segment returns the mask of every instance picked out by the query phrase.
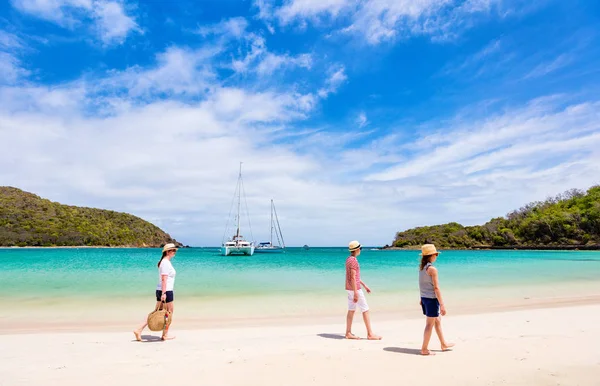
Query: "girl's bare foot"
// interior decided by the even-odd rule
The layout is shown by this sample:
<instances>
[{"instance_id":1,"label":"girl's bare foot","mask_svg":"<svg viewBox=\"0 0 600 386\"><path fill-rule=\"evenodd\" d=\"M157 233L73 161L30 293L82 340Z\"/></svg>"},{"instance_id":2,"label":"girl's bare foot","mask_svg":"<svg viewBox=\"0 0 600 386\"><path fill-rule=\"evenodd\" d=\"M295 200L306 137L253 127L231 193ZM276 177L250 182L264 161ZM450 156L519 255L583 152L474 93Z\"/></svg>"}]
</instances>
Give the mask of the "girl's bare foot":
<instances>
[{"instance_id":1,"label":"girl's bare foot","mask_svg":"<svg viewBox=\"0 0 600 386\"><path fill-rule=\"evenodd\" d=\"M447 351L452 350L450 349L456 345L453 343L446 343L441 346L442 350L443 351Z\"/></svg>"},{"instance_id":2,"label":"girl's bare foot","mask_svg":"<svg viewBox=\"0 0 600 386\"><path fill-rule=\"evenodd\" d=\"M428 350L421 350L421 355L426 356L432 356L436 354Z\"/></svg>"},{"instance_id":3,"label":"girl's bare foot","mask_svg":"<svg viewBox=\"0 0 600 386\"><path fill-rule=\"evenodd\" d=\"M371 334L373 335L369 335L368 338L370 340L381 340L382 338L382 337L377 335Z\"/></svg>"},{"instance_id":4,"label":"girl's bare foot","mask_svg":"<svg viewBox=\"0 0 600 386\"><path fill-rule=\"evenodd\" d=\"M345 338L348 339L359 340L360 338L351 333L346 333Z\"/></svg>"},{"instance_id":5,"label":"girl's bare foot","mask_svg":"<svg viewBox=\"0 0 600 386\"><path fill-rule=\"evenodd\" d=\"M165 341L168 340L172 340L176 338L175 336L163 336L162 335L161 340Z\"/></svg>"},{"instance_id":6,"label":"girl's bare foot","mask_svg":"<svg viewBox=\"0 0 600 386\"><path fill-rule=\"evenodd\" d=\"M137 341L142 341L141 334L141 332L137 330L134 330L133 332Z\"/></svg>"}]
</instances>

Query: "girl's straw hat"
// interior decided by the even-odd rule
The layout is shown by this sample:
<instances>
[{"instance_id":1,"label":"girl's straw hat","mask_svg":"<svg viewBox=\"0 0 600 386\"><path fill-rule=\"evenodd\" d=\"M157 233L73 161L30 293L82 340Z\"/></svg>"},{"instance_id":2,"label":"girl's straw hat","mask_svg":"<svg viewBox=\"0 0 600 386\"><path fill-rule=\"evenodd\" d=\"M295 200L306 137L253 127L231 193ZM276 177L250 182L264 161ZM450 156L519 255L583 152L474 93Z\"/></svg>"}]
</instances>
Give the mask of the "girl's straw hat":
<instances>
[{"instance_id":1,"label":"girl's straw hat","mask_svg":"<svg viewBox=\"0 0 600 386\"><path fill-rule=\"evenodd\" d=\"M439 253L436 249L435 245L431 244L424 244L421 249L422 249L421 257L422 256L426 256L430 255L439 254Z\"/></svg>"}]
</instances>

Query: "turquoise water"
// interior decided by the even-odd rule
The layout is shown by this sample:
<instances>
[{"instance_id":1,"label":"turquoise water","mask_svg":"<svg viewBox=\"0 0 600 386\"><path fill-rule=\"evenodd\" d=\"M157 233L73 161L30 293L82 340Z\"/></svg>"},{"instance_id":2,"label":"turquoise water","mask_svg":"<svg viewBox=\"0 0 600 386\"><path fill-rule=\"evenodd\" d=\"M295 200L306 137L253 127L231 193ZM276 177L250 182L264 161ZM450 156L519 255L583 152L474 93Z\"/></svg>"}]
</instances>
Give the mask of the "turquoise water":
<instances>
[{"instance_id":1,"label":"turquoise water","mask_svg":"<svg viewBox=\"0 0 600 386\"><path fill-rule=\"evenodd\" d=\"M160 257L160 251L156 249L83 249L0 249L0 280L5 291L10 290L12 300L80 299L109 297L113 299L152 296L158 279L156 264ZM180 249L172 263L177 271L175 287L177 298L234 297L251 295L316 293L337 294L344 289L345 261L348 252L343 248L290 248L283 254L256 254L251 257L223 257L217 248ZM499 287L531 286L575 282L580 284L597 283L600 276L600 252L588 251L443 251L437 262L443 288L477 291ZM374 251L365 249L359 258L363 280L380 293L417 293L417 279L418 251Z\"/></svg>"}]
</instances>

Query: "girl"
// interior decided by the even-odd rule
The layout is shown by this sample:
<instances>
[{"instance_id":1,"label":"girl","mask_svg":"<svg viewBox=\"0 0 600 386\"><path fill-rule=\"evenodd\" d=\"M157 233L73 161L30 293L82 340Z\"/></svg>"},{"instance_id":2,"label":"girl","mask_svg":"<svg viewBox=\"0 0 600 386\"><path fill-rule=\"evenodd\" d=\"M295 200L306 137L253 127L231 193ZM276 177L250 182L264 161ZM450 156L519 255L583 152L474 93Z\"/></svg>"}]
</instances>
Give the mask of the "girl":
<instances>
[{"instance_id":1,"label":"girl","mask_svg":"<svg viewBox=\"0 0 600 386\"><path fill-rule=\"evenodd\" d=\"M455 344L446 342L443 336L440 314L440 312L442 316L446 315L446 310L439 285L438 272L436 268L432 265L436 260L439 254L433 244L426 244L422 246L421 260L419 273L420 303L423 313L426 317L426 324L424 332L424 337L421 352L422 355L436 355L429 351L428 347L433 328L435 329L441 344L442 351L449 350Z\"/></svg>"}]
</instances>

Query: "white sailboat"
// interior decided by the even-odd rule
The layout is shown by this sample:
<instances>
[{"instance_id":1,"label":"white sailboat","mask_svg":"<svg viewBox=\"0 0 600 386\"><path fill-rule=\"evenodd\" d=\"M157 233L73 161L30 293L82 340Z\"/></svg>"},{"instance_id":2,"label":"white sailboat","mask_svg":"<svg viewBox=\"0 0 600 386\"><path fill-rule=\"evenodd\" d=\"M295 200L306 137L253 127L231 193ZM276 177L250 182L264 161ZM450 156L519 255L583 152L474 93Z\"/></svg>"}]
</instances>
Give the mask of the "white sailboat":
<instances>
[{"instance_id":1,"label":"white sailboat","mask_svg":"<svg viewBox=\"0 0 600 386\"><path fill-rule=\"evenodd\" d=\"M222 242L221 254L225 256L234 255L245 255L252 256L255 251L255 246L253 241L246 241L240 232L240 219L241 199L241 195L243 188L242 171L241 173L242 163L240 163L240 168L238 180L236 188L237 200L236 232L229 240ZM250 231L252 233L250 224L249 223ZM247 204L246 206L246 212L247 210Z\"/></svg>"},{"instance_id":2,"label":"white sailboat","mask_svg":"<svg viewBox=\"0 0 600 386\"><path fill-rule=\"evenodd\" d=\"M261 242L255 249L255 253L280 253L285 251L285 245L282 234L273 200L271 200L271 234L269 242ZM278 243L277 245L273 245L273 233L275 233Z\"/></svg>"}]
</instances>

